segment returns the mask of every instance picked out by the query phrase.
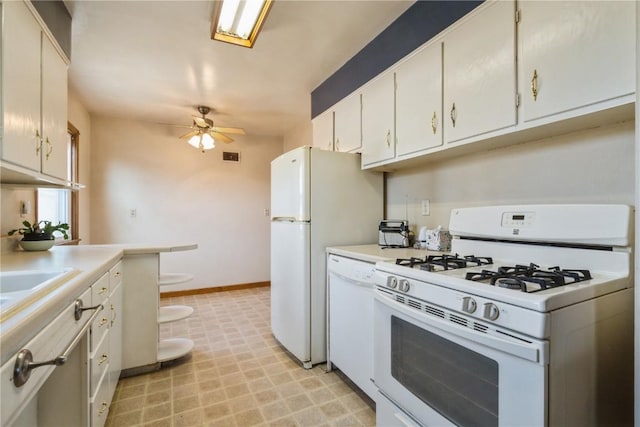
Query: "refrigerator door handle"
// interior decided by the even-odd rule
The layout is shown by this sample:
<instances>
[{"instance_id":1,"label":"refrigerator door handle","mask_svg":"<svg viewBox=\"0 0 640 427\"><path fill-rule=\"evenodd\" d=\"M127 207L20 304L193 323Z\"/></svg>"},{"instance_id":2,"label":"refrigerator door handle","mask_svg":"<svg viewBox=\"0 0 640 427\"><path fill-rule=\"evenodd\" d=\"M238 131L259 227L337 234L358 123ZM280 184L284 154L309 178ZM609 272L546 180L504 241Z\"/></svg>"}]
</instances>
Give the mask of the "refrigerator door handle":
<instances>
[{"instance_id":1,"label":"refrigerator door handle","mask_svg":"<svg viewBox=\"0 0 640 427\"><path fill-rule=\"evenodd\" d=\"M295 222L296 220L296 218L294 217L286 216L281 216L277 217L273 217L272 220L273 222L282 221Z\"/></svg>"}]
</instances>

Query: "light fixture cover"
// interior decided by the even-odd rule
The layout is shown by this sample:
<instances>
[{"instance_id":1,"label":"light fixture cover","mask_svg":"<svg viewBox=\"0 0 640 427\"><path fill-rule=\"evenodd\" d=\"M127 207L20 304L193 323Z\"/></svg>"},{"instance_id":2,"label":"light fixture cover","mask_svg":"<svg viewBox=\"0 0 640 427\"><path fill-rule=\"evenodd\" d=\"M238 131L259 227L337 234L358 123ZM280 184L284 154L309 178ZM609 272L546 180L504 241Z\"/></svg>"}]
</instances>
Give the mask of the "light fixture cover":
<instances>
[{"instance_id":1,"label":"light fixture cover","mask_svg":"<svg viewBox=\"0 0 640 427\"><path fill-rule=\"evenodd\" d=\"M216 2L216 9L212 23L211 34L212 39L226 42L246 47L252 47L258 34L264 20L271 6L273 0L220 0Z\"/></svg>"},{"instance_id":2,"label":"light fixture cover","mask_svg":"<svg viewBox=\"0 0 640 427\"><path fill-rule=\"evenodd\" d=\"M203 151L215 148L215 142L213 138L208 133L205 132L194 135L187 142L194 147Z\"/></svg>"}]
</instances>

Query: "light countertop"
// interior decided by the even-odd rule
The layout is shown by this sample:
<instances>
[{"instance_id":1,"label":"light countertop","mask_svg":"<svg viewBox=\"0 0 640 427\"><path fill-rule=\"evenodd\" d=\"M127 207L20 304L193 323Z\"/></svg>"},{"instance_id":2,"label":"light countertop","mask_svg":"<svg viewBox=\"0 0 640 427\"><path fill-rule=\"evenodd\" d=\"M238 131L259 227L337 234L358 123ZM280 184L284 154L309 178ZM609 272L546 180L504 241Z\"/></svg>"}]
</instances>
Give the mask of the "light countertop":
<instances>
[{"instance_id":1,"label":"light countertop","mask_svg":"<svg viewBox=\"0 0 640 427\"><path fill-rule=\"evenodd\" d=\"M339 255L363 261L374 263L380 261L390 261L399 258L407 258L414 257L423 258L428 255L433 255L440 254L443 252L431 251L425 249L403 248L386 248L382 247L377 244L372 244L368 245L345 246L333 247L327 247L326 253Z\"/></svg>"},{"instance_id":2,"label":"light countertop","mask_svg":"<svg viewBox=\"0 0 640 427\"><path fill-rule=\"evenodd\" d=\"M54 285L54 290L11 314L4 315L0 325L0 341L1 357L0 364L3 364L18 351L45 326L111 268L125 255L149 254L196 249L197 244L113 244L105 245L56 246L47 251L27 252L23 251L3 252L0 259L0 268L3 272L27 270L59 270L70 268L77 270L68 280Z\"/></svg>"}]
</instances>

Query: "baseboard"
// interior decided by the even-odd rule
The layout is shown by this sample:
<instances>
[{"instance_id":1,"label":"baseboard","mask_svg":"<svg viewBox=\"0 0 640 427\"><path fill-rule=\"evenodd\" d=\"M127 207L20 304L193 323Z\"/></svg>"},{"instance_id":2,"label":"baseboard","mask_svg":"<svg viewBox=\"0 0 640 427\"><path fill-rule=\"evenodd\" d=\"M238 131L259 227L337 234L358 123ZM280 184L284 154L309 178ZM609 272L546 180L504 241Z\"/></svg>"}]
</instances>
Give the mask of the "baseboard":
<instances>
[{"instance_id":1,"label":"baseboard","mask_svg":"<svg viewBox=\"0 0 640 427\"><path fill-rule=\"evenodd\" d=\"M186 296L205 294L209 293L239 290L263 287L269 287L271 282L267 281L265 282L258 282L242 284L220 286L216 287L203 288L163 292L160 293L160 298L164 298Z\"/></svg>"}]
</instances>

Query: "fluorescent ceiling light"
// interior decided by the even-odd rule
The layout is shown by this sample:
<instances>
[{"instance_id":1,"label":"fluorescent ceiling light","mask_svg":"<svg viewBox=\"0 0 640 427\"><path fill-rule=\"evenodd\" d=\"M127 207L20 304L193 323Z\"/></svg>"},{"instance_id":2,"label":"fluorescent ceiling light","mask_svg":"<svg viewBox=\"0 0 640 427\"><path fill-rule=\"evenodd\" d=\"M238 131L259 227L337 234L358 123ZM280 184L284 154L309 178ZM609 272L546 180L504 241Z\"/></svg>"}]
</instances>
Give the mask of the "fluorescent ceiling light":
<instances>
[{"instance_id":1,"label":"fluorescent ceiling light","mask_svg":"<svg viewBox=\"0 0 640 427\"><path fill-rule=\"evenodd\" d=\"M247 47L252 47L273 0L220 0L215 2L216 8L212 25L212 39L235 44Z\"/></svg>"}]
</instances>

